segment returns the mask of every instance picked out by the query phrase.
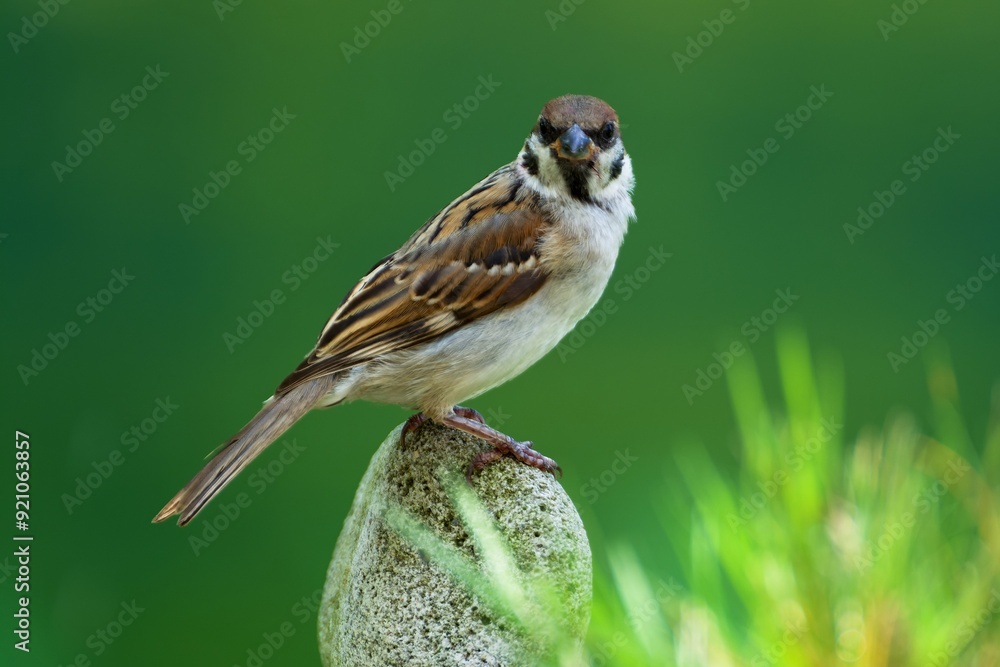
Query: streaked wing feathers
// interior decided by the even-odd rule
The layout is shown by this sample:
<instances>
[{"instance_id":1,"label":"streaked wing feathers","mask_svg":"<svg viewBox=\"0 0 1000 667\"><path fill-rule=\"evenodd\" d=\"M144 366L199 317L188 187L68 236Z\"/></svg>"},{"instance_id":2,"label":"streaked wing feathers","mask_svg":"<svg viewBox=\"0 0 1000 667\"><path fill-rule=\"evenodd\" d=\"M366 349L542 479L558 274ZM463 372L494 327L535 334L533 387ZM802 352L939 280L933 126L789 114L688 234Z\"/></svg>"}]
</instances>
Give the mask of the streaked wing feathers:
<instances>
[{"instance_id":1,"label":"streaked wing feathers","mask_svg":"<svg viewBox=\"0 0 1000 667\"><path fill-rule=\"evenodd\" d=\"M493 215L468 216L467 212L474 203L458 201L426 224L398 252L382 261L353 289L325 326L313 351L278 387L278 395L312 378L350 368L391 352L405 349L432 340L499 309L524 301L543 285L548 275L538 257L538 246L549 224L538 208L493 205ZM474 202L478 193L473 189L464 197ZM475 209L477 214L487 213L484 207Z\"/></svg>"}]
</instances>

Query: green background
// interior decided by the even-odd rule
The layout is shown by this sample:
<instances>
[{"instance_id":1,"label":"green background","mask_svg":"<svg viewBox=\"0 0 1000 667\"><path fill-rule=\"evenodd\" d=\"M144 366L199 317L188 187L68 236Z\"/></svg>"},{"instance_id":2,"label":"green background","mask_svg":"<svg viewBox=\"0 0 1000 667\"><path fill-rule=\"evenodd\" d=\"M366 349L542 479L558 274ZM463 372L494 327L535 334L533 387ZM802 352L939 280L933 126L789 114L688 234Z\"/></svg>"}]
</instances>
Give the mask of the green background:
<instances>
[{"instance_id":1,"label":"green background","mask_svg":"<svg viewBox=\"0 0 1000 667\"><path fill-rule=\"evenodd\" d=\"M599 565L609 544L627 542L664 578L672 571L669 543L648 507L652 494L677 476L676 443L697 439L721 466L735 467L732 418L721 379L690 404L681 390L769 306L780 288L800 297L778 323L804 327L814 349L843 363L847 436L901 405L922 414L929 404L921 358L893 370L886 357L941 307L952 315L934 341L948 344L974 440L984 432L991 386L1000 374L1000 280L991 281L958 313L945 295L1000 249L998 229L997 3L929 0L885 39L877 24L893 12L890 2L599 3L559 4L410 2L348 63L341 46L386 3L243 3L221 16L208 0L193 4L70 2L22 45L0 47L4 85L2 266L5 429L31 433L33 651L27 657L3 645L3 664L68 665L82 653L96 665L246 665L247 651L287 620L297 630L268 665L318 665L314 616L292 607L322 586L327 563L356 486L377 443L408 414L392 406L358 404L310 415L290 434L306 450L259 495L244 473L204 515L213 518L242 491L253 500L225 532L196 555L188 539L203 532L200 519L184 530L148 521L197 469L202 456L239 428L308 350L323 322L355 280L431 215L491 170L514 158L545 100L569 92L601 96L618 110L637 178L636 211L613 281L640 276L652 246L673 254L637 291L608 291L615 309L569 353L551 354L518 379L472 402L515 438L531 439L567 471L562 483L581 509ZM177 207L234 158L243 170L187 225ZM875 224L851 244L843 227L897 178L907 189ZM231 353L222 337L276 288L288 299ZM724 202L716 184L772 136L781 148ZM51 165L107 116L116 128L60 182ZM81 332L27 385L16 370L72 320ZM448 138L392 192L383 175L439 127ZM916 183L903 174L903 163L932 145L940 127L961 136ZM121 434L152 415L156 400L168 398L180 407L134 452L122 446ZM123 267L136 279L89 323L76 309ZM133 600L146 611L99 656L88 638ZM125 459L82 504L67 511L63 497L117 449ZM251 163L237 146L268 123L275 106L296 116ZM790 139L776 131L775 122L805 103L813 85L834 93ZM123 120L110 105L140 82L148 65L170 74ZM281 276L313 251L320 236L340 245L295 291ZM734 19L680 72L674 57L727 8ZM501 85L455 128L442 115L490 77ZM639 461L593 501L586 485L626 450ZM775 386L773 327L749 346L769 386ZM0 11L3 33L18 31L38 4L17 0ZM6 547L0 559L7 639L12 581Z\"/></svg>"}]
</instances>

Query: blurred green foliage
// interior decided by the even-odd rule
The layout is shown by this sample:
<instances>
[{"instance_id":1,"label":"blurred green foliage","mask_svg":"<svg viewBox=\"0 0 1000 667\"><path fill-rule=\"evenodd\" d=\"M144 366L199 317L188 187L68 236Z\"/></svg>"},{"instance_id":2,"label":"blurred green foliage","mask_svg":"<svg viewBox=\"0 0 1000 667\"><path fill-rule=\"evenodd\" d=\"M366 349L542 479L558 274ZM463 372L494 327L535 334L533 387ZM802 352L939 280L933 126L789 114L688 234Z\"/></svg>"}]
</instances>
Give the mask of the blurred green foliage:
<instances>
[{"instance_id":1,"label":"blurred green foliage","mask_svg":"<svg viewBox=\"0 0 1000 667\"><path fill-rule=\"evenodd\" d=\"M843 437L837 369L814 373L802 334L785 332L778 345L784 402L780 411L767 407L754 363L748 358L730 370L730 395L740 428L738 471L727 470L695 446L676 456L678 470L665 478L660 499L654 506L680 567L670 574L641 563L630 545L613 548L608 573L598 582L590 652L595 665L824 665L897 666L992 665L1000 658L1000 441L1000 385L993 395L994 410L984 444L973 446L957 410L958 396L950 365L940 356L929 363L930 392L937 416L928 434L909 415L898 413L849 442Z\"/></svg>"}]
</instances>

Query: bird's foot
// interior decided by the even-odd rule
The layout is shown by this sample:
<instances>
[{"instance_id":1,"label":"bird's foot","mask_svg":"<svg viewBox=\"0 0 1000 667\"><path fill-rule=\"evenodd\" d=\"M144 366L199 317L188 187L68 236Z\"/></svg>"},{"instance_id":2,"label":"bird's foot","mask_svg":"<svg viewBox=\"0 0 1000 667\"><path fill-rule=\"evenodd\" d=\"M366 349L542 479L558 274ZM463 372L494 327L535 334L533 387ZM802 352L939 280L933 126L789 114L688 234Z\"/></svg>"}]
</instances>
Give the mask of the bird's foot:
<instances>
[{"instance_id":1,"label":"bird's foot","mask_svg":"<svg viewBox=\"0 0 1000 667\"><path fill-rule=\"evenodd\" d=\"M494 445L494 449L483 451L474 456L466 471L466 479L471 485L473 475L507 455L524 464L555 475L562 475L561 467L553 460L533 450L533 445L530 441L520 442L511 440L509 444L500 446Z\"/></svg>"},{"instance_id":2,"label":"bird's foot","mask_svg":"<svg viewBox=\"0 0 1000 667\"><path fill-rule=\"evenodd\" d=\"M467 480L471 483L473 474L483 469L503 457L508 456L526 465L537 468L545 472L562 474L560 466L553 460L535 451L530 441L520 442L486 425L479 414L466 408L456 407L451 414L442 419L442 423L485 440L492 445L494 449L481 452L475 456L468 466L466 473ZM470 417L468 413L474 413L475 417Z\"/></svg>"}]
</instances>

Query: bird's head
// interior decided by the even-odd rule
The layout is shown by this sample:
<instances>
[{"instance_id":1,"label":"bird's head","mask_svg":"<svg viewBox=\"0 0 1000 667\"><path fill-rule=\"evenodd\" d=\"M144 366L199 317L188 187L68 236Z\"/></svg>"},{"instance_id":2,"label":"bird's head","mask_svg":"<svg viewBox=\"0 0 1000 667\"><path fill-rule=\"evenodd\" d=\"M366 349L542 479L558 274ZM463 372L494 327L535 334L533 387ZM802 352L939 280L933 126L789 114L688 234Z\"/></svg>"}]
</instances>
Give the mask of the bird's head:
<instances>
[{"instance_id":1,"label":"bird's head","mask_svg":"<svg viewBox=\"0 0 1000 667\"><path fill-rule=\"evenodd\" d=\"M552 100L544 106L519 158L519 164L535 182L536 188L551 195L587 202L599 202L619 192L631 189L633 176L630 161L622 142L617 114L607 103L595 97L576 95L566 95Z\"/></svg>"}]
</instances>

